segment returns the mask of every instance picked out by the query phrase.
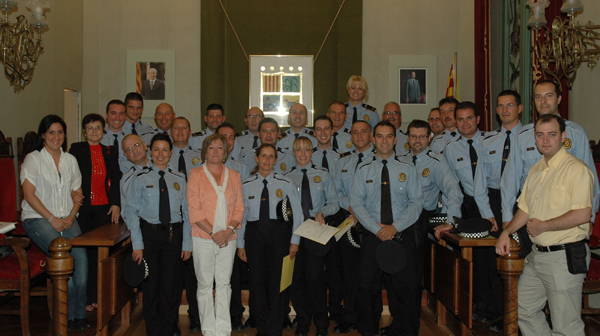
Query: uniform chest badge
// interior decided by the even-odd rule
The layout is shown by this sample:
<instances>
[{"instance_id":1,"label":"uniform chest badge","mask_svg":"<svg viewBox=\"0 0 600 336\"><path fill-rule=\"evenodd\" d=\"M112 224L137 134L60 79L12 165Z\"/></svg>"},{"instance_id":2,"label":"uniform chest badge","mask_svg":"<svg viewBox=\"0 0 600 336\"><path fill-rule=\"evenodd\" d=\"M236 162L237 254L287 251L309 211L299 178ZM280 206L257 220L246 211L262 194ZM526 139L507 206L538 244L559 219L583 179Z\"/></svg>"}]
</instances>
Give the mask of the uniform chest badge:
<instances>
[{"instance_id":1,"label":"uniform chest badge","mask_svg":"<svg viewBox=\"0 0 600 336\"><path fill-rule=\"evenodd\" d=\"M430 174L430 170L427 168L425 168L422 173L422 176L425 177L426 177Z\"/></svg>"},{"instance_id":2,"label":"uniform chest badge","mask_svg":"<svg viewBox=\"0 0 600 336\"><path fill-rule=\"evenodd\" d=\"M399 181L401 182L405 182L407 178L406 174L402 173L399 176Z\"/></svg>"},{"instance_id":3,"label":"uniform chest badge","mask_svg":"<svg viewBox=\"0 0 600 336\"><path fill-rule=\"evenodd\" d=\"M201 160L197 157L194 157L192 160L193 165L197 165L197 163Z\"/></svg>"},{"instance_id":4,"label":"uniform chest badge","mask_svg":"<svg viewBox=\"0 0 600 336\"><path fill-rule=\"evenodd\" d=\"M410 150L410 147L408 143L405 143L404 147L406 150Z\"/></svg>"},{"instance_id":5,"label":"uniform chest badge","mask_svg":"<svg viewBox=\"0 0 600 336\"><path fill-rule=\"evenodd\" d=\"M364 120L367 121L371 120L370 119L369 115L364 114L366 115L364 115Z\"/></svg>"},{"instance_id":6,"label":"uniform chest badge","mask_svg":"<svg viewBox=\"0 0 600 336\"><path fill-rule=\"evenodd\" d=\"M176 190L179 191L180 191L180 186L176 181L173 185Z\"/></svg>"},{"instance_id":7,"label":"uniform chest badge","mask_svg":"<svg viewBox=\"0 0 600 336\"><path fill-rule=\"evenodd\" d=\"M314 180L315 183L320 183L322 180L320 176L315 176L313 180Z\"/></svg>"},{"instance_id":8,"label":"uniform chest badge","mask_svg":"<svg viewBox=\"0 0 600 336\"><path fill-rule=\"evenodd\" d=\"M284 171L287 169L287 165L285 163L281 163L280 166L281 170Z\"/></svg>"},{"instance_id":9,"label":"uniform chest badge","mask_svg":"<svg viewBox=\"0 0 600 336\"><path fill-rule=\"evenodd\" d=\"M568 138L567 137L564 143L564 145L566 149L570 149L572 145L572 141Z\"/></svg>"},{"instance_id":10,"label":"uniform chest badge","mask_svg":"<svg viewBox=\"0 0 600 336\"><path fill-rule=\"evenodd\" d=\"M283 193L281 189L277 189L276 191L276 195L278 198L282 198L283 197Z\"/></svg>"},{"instance_id":11,"label":"uniform chest badge","mask_svg":"<svg viewBox=\"0 0 600 336\"><path fill-rule=\"evenodd\" d=\"M346 146L347 148L351 148L352 147L352 143L350 140L346 142Z\"/></svg>"}]
</instances>

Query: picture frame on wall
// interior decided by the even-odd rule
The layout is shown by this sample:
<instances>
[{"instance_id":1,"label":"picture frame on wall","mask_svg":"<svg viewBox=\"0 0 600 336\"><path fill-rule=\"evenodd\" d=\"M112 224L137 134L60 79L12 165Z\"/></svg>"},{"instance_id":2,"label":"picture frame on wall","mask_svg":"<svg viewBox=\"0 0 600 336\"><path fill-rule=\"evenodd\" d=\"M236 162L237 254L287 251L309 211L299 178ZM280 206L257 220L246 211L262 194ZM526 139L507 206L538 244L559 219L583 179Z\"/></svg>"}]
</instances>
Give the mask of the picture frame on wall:
<instances>
[{"instance_id":1,"label":"picture frame on wall","mask_svg":"<svg viewBox=\"0 0 600 336\"><path fill-rule=\"evenodd\" d=\"M437 56L433 55L390 55L389 60L388 75L389 73L388 92L389 100L400 104L404 122L409 122L415 119L426 120L431 108L437 107L438 103L438 94Z\"/></svg>"},{"instance_id":2,"label":"picture frame on wall","mask_svg":"<svg viewBox=\"0 0 600 336\"><path fill-rule=\"evenodd\" d=\"M400 104L427 104L427 68L399 68L399 86L400 90L399 94L400 98Z\"/></svg>"}]
</instances>

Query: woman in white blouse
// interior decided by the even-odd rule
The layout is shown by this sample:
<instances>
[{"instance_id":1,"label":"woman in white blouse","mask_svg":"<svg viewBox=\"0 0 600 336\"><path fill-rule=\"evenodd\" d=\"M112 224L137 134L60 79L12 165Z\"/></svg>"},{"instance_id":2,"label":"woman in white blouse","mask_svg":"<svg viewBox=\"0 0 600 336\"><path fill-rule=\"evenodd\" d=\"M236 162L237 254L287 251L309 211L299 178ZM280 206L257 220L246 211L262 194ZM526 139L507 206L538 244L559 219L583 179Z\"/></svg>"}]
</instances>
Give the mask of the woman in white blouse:
<instances>
[{"instance_id":1,"label":"woman in white blouse","mask_svg":"<svg viewBox=\"0 0 600 336\"><path fill-rule=\"evenodd\" d=\"M66 152L66 123L57 115L48 115L41 120L38 130L38 141L36 150L27 155L22 165L20 178L24 194L22 205L23 226L29 237L35 244L47 254L49 245L53 239L59 236L69 239L81 235L81 230L75 218L80 206L72 201L71 192L81 193L81 176L77 162L74 156ZM86 315L87 257L85 248L72 248L71 253L75 262L74 272L68 284L68 330L81 330L90 326Z\"/></svg>"}]
</instances>

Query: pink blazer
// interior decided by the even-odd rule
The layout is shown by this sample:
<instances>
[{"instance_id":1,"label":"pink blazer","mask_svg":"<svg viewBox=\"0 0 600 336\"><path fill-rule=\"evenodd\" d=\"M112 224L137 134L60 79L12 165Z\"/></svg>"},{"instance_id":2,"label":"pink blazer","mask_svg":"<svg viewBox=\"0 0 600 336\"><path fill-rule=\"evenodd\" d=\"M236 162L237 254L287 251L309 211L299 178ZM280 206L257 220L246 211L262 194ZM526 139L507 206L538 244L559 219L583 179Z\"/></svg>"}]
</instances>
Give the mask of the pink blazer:
<instances>
[{"instance_id":1,"label":"pink blazer","mask_svg":"<svg viewBox=\"0 0 600 336\"><path fill-rule=\"evenodd\" d=\"M191 170L190 171L187 183L187 200L190 223L192 228L192 236L211 239L210 235L198 227L195 223L205 219L213 226L217 202L217 195L204 171L203 167L198 167ZM227 224L233 220L240 223L237 228L241 228L242 221L245 209L243 198L240 174L233 170L223 167L229 171L229 178L225 194L227 205ZM237 239L237 233L230 237L229 241ZM225 174L223 172L219 185L223 182Z\"/></svg>"}]
</instances>

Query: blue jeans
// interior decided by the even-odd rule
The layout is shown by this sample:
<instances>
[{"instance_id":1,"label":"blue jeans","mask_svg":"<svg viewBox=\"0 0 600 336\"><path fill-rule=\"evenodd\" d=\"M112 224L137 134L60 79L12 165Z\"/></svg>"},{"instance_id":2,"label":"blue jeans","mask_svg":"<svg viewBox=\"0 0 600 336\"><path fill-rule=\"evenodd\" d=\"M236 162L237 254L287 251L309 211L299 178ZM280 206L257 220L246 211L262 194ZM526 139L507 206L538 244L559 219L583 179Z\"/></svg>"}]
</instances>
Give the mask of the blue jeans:
<instances>
[{"instance_id":1,"label":"blue jeans","mask_svg":"<svg viewBox=\"0 0 600 336\"><path fill-rule=\"evenodd\" d=\"M87 318L86 307L87 296L86 292L87 286L88 262L85 248L78 247L71 249L70 253L74 258L74 271L68 282L68 320ZM49 245L52 240L62 235L66 239L68 240L81 234L81 230L77 221L68 229L60 233L46 220L42 218L32 218L23 220L23 226L30 239L44 252L49 256Z\"/></svg>"}]
</instances>

